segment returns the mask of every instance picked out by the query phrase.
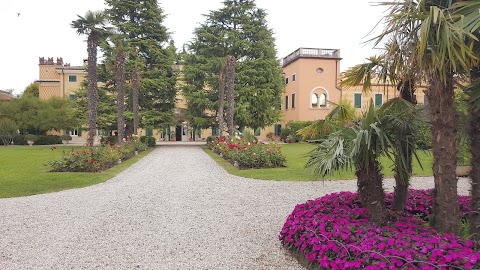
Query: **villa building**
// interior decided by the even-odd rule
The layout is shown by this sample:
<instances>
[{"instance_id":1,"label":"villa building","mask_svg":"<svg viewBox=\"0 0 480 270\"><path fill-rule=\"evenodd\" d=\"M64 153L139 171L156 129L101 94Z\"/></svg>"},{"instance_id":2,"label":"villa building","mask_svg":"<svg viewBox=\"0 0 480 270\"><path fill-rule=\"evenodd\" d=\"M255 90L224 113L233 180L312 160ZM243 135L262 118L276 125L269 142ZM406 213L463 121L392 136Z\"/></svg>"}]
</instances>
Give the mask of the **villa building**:
<instances>
[{"instance_id":1,"label":"villa building","mask_svg":"<svg viewBox=\"0 0 480 270\"><path fill-rule=\"evenodd\" d=\"M375 83L367 93L362 92L362 86L357 86L346 88L341 88L341 79L340 64L341 58L339 49L303 48L299 48L281 60L286 89L282 95L282 104L281 108L283 117L277 124L260 130L253 131L259 139L266 139L266 135L270 132L279 135L281 130L290 122L299 121L312 121L322 119L331 111L334 105L342 100L348 100L360 114L372 100L377 108L390 99L397 97L399 93L394 85ZM87 76L84 66L72 66L63 63L63 59L39 58L39 93L40 99L48 99L53 97L68 98L75 98L75 93ZM196 133L189 128L187 120L184 115L186 104L180 89L177 93L175 115L176 126L172 126L169 130L139 129L139 135L153 136L159 141L164 141L172 140L176 141L203 140L212 135L218 135L218 128L211 128ZM87 133L79 130L67 131L76 141L85 141ZM418 104L423 104L425 98L422 90L417 88L416 95ZM173 67L180 72L180 77L179 85L181 85L181 66ZM175 134L170 138L169 134Z\"/></svg>"},{"instance_id":2,"label":"villa building","mask_svg":"<svg viewBox=\"0 0 480 270\"><path fill-rule=\"evenodd\" d=\"M13 92L9 91L0 90L0 101L8 101L13 99L16 97L11 93Z\"/></svg>"}]
</instances>

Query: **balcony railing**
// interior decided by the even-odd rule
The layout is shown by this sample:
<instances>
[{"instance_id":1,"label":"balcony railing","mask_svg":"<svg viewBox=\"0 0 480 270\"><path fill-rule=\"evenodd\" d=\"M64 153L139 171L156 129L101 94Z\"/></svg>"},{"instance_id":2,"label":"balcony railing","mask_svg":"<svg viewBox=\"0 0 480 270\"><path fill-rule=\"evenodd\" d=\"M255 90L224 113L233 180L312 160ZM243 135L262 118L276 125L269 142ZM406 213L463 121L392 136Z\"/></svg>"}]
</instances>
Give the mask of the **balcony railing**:
<instances>
[{"instance_id":1,"label":"balcony railing","mask_svg":"<svg viewBox=\"0 0 480 270\"><path fill-rule=\"evenodd\" d=\"M300 48L295 51L283 59L283 66L285 66L292 62L301 57L322 58L340 58L340 50L338 49L331 49L311 48Z\"/></svg>"}]
</instances>

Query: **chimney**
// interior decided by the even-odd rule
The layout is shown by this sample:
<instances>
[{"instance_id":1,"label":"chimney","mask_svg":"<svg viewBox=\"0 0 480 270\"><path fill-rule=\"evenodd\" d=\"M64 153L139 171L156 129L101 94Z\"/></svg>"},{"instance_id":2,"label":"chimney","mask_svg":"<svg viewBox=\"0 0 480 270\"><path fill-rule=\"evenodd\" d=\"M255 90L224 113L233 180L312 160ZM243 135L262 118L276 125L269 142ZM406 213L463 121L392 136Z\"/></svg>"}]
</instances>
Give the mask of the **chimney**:
<instances>
[{"instance_id":1,"label":"chimney","mask_svg":"<svg viewBox=\"0 0 480 270\"><path fill-rule=\"evenodd\" d=\"M43 57L39 57L39 65L45 65L45 58Z\"/></svg>"},{"instance_id":2,"label":"chimney","mask_svg":"<svg viewBox=\"0 0 480 270\"><path fill-rule=\"evenodd\" d=\"M54 65L54 62L53 57L48 57L47 62L48 65Z\"/></svg>"},{"instance_id":3,"label":"chimney","mask_svg":"<svg viewBox=\"0 0 480 270\"><path fill-rule=\"evenodd\" d=\"M63 61L62 57L58 58L58 56L56 60L56 65L61 65L59 66L63 65Z\"/></svg>"}]
</instances>

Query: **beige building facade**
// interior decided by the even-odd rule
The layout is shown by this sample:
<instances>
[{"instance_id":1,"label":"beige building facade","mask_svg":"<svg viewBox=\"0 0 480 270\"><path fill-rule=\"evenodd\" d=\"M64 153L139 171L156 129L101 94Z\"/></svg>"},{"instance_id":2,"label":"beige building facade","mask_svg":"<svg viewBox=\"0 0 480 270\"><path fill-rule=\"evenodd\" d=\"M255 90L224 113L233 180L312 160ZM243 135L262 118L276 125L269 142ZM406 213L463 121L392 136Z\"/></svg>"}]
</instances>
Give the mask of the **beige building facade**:
<instances>
[{"instance_id":1,"label":"beige building facade","mask_svg":"<svg viewBox=\"0 0 480 270\"><path fill-rule=\"evenodd\" d=\"M312 121L324 119L334 106L342 100L347 100L355 107L358 113L364 111L371 101L378 107L390 99L397 97L399 93L395 86L384 84L376 84L372 85L371 91L363 92L361 86L342 88L340 66L341 58L339 49L305 48L299 48L282 59L283 72L285 83L285 90L282 96L282 119L277 124L260 130L252 131L260 140L266 140L269 132L280 135L280 130L290 122L301 121ZM70 66L70 64L64 64L62 58L43 58L39 59L39 93L40 99L48 99L53 97L66 98L75 98L75 94L87 76L84 66ZM195 131L190 128L184 113L187 105L181 91L182 85L181 74L182 66L174 66L180 75L177 87L177 102L175 112L175 125L163 130L149 129L139 129L139 136L153 136L158 141L199 141L204 140L208 137L218 135L218 128L213 128ZM85 141L87 133L78 130L66 131L77 141ZM418 104L425 104L425 99L422 87L416 90L416 96Z\"/></svg>"}]
</instances>

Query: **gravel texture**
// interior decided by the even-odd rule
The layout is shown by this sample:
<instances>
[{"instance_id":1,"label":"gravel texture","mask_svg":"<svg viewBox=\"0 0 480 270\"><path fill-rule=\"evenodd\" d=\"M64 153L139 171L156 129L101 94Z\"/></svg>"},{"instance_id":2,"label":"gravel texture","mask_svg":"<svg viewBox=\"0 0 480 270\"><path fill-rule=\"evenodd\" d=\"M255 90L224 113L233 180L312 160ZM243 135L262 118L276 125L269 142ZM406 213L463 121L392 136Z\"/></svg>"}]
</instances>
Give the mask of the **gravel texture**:
<instances>
[{"instance_id":1,"label":"gravel texture","mask_svg":"<svg viewBox=\"0 0 480 270\"><path fill-rule=\"evenodd\" d=\"M304 269L282 249L277 238L284 221L295 205L331 192L356 190L355 181L281 182L247 179L229 175L197 146L161 146L140 161L107 182L94 186L55 193L0 200L0 269L217 269ZM428 188L434 186L431 178L413 179L413 188ZM468 181L462 178L459 182L459 189L463 195L468 192ZM394 186L389 178L385 183L386 188Z\"/></svg>"}]
</instances>

